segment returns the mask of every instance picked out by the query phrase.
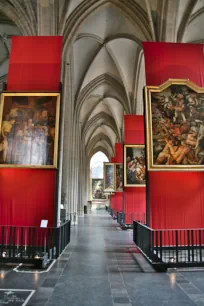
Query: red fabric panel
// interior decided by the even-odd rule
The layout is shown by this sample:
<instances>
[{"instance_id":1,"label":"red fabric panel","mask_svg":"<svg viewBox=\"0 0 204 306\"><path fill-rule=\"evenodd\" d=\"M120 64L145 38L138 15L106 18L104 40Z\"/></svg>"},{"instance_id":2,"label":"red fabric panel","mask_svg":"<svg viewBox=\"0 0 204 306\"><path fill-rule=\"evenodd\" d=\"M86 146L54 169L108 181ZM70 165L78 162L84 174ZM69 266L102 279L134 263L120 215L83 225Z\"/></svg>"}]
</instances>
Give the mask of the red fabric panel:
<instances>
[{"instance_id":1,"label":"red fabric panel","mask_svg":"<svg viewBox=\"0 0 204 306\"><path fill-rule=\"evenodd\" d=\"M198 85L202 87L204 86L204 77L203 73L204 69L203 52L203 44L195 44L173 43L161 43L143 42L145 60L146 78L146 85L160 85L164 82L171 78L175 78L188 79Z\"/></svg>"},{"instance_id":2,"label":"red fabric panel","mask_svg":"<svg viewBox=\"0 0 204 306\"><path fill-rule=\"evenodd\" d=\"M9 67L7 90L10 91L59 91L60 73L61 62L62 42L62 36L51 37L37 36L35 37L31 36L23 37L12 37L12 46Z\"/></svg>"},{"instance_id":3,"label":"red fabric panel","mask_svg":"<svg viewBox=\"0 0 204 306\"><path fill-rule=\"evenodd\" d=\"M111 194L110 197L110 207L111 209L115 209L115 195Z\"/></svg>"},{"instance_id":4,"label":"red fabric panel","mask_svg":"<svg viewBox=\"0 0 204 306\"><path fill-rule=\"evenodd\" d=\"M111 159L111 163L115 163L115 157L112 157Z\"/></svg>"},{"instance_id":5,"label":"red fabric panel","mask_svg":"<svg viewBox=\"0 0 204 306\"><path fill-rule=\"evenodd\" d=\"M124 212L126 217L125 220L126 223L130 223L134 220L138 220L145 221L146 207L146 188L144 187L125 187L124 207Z\"/></svg>"},{"instance_id":6,"label":"red fabric panel","mask_svg":"<svg viewBox=\"0 0 204 306\"><path fill-rule=\"evenodd\" d=\"M127 144L144 144L144 116L140 115L124 115L124 143Z\"/></svg>"},{"instance_id":7,"label":"red fabric panel","mask_svg":"<svg viewBox=\"0 0 204 306\"><path fill-rule=\"evenodd\" d=\"M132 219L136 219L136 216L142 216L144 219L144 215L146 212L146 188L144 187L124 187L124 213L126 214L126 218L125 222L127 223L131 223ZM125 115L124 118L124 143L127 144L144 144L144 116L138 115Z\"/></svg>"},{"instance_id":8,"label":"red fabric panel","mask_svg":"<svg viewBox=\"0 0 204 306\"><path fill-rule=\"evenodd\" d=\"M157 229L166 228L193 228L204 227L204 199L203 192L204 172L149 172L149 196L151 221L150 226ZM144 49L147 85L159 85L170 78L180 78L189 79L199 86L204 86L204 72L203 49L203 45L199 44L183 44L161 43L147 43L143 43Z\"/></svg>"},{"instance_id":9,"label":"red fabric panel","mask_svg":"<svg viewBox=\"0 0 204 306\"><path fill-rule=\"evenodd\" d=\"M0 185L2 186L0 194L0 224L7 225L40 226L41 219L48 219L48 226L53 226L54 199L55 179L55 171L45 171L34 169L35 170L25 169L1 169L0 174Z\"/></svg>"},{"instance_id":10,"label":"red fabric panel","mask_svg":"<svg viewBox=\"0 0 204 306\"><path fill-rule=\"evenodd\" d=\"M121 143L116 143L115 146L115 163L123 163L123 144Z\"/></svg>"},{"instance_id":11,"label":"red fabric panel","mask_svg":"<svg viewBox=\"0 0 204 306\"><path fill-rule=\"evenodd\" d=\"M122 208L123 194L122 192L116 192L115 195L115 211L117 215L117 212L122 212Z\"/></svg>"},{"instance_id":12,"label":"red fabric panel","mask_svg":"<svg viewBox=\"0 0 204 306\"><path fill-rule=\"evenodd\" d=\"M149 192L151 196L151 206L150 214L152 221L152 228L167 228L171 229L175 228L182 228L186 225L190 228L202 228L204 224L204 177L202 172L187 172L185 173L181 172L177 173L171 172L162 174L155 172L151 172L151 180L149 186Z\"/></svg>"},{"instance_id":13,"label":"red fabric panel","mask_svg":"<svg viewBox=\"0 0 204 306\"><path fill-rule=\"evenodd\" d=\"M0 224L28 226L39 226L41 219L48 219L48 226L52 226L54 219L55 182L56 170L18 169L0 169ZM7 90L12 91L58 91L60 79L61 54L62 46L62 37L39 37L13 37L9 67Z\"/></svg>"}]
</instances>

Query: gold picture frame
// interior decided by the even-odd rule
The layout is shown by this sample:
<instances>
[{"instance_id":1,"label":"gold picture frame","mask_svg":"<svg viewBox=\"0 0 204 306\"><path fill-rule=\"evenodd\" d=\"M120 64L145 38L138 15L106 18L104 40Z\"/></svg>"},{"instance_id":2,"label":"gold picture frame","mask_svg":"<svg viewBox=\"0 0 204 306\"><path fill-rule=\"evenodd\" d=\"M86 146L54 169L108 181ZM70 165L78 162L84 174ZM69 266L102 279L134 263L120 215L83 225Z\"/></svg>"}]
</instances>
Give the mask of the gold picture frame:
<instances>
[{"instance_id":1,"label":"gold picture frame","mask_svg":"<svg viewBox=\"0 0 204 306\"><path fill-rule=\"evenodd\" d=\"M123 190L123 171L124 173L123 163L115 163L115 171L114 169L115 175L115 192L122 192ZM118 174L118 169L116 168L119 168L119 172ZM119 178L118 176L119 173ZM122 174L122 178L121 176Z\"/></svg>"},{"instance_id":2,"label":"gold picture frame","mask_svg":"<svg viewBox=\"0 0 204 306\"><path fill-rule=\"evenodd\" d=\"M199 131L204 128L204 89L196 85L187 79L170 79L160 86L145 86L146 132L147 152L147 166L149 171L204 171L204 158L201 154L204 154L203 146L204 138L199 138Z\"/></svg>"},{"instance_id":3,"label":"gold picture frame","mask_svg":"<svg viewBox=\"0 0 204 306\"><path fill-rule=\"evenodd\" d=\"M57 168L58 148L59 126L60 102L60 93L22 92L17 93L10 92L1 94L0 115L0 168L43 168L47 169L52 168Z\"/></svg>"},{"instance_id":4,"label":"gold picture frame","mask_svg":"<svg viewBox=\"0 0 204 306\"><path fill-rule=\"evenodd\" d=\"M115 168L114 163L104 162L104 192L115 192Z\"/></svg>"},{"instance_id":5,"label":"gold picture frame","mask_svg":"<svg viewBox=\"0 0 204 306\"><path fill-rule=\"evenodd\" d=\"M124 186L127 187L145 187L146 185L146 168L145 149L145 145L124 145Z\"/></svg>"}]
</instances>

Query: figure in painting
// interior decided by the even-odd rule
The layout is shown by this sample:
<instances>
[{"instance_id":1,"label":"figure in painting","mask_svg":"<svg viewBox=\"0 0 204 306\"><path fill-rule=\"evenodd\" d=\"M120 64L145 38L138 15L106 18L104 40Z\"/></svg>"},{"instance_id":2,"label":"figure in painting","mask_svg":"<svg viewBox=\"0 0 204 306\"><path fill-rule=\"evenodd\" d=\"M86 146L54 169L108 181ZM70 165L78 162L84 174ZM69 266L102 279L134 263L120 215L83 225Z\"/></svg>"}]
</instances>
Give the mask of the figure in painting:
<instances>
[{"instance_id":1,"label":"figure in painting","mask_svg":"<svg viewBox=\"0 0 204 306\"><path fill-rule=\"evenodd\" d=\"M204 94L198 94L186 86L172 85L169 88L159 93L152 93L152 105L151 103L152 113L153 161L155 165L204 165Z\"/></svg>"}]
</instances>

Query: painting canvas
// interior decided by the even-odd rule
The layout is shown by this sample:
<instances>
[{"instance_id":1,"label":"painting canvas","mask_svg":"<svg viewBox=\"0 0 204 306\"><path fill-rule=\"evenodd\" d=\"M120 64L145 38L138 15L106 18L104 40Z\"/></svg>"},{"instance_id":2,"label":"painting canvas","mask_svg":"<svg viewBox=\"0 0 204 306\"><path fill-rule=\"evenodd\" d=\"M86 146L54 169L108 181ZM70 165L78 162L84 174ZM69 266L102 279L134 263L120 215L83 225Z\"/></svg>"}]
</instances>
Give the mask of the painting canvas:
<instances>
[{"instance_id":1,"label":"painting canvas","mask_svg":"<svg viewBox=\"0 0 204 306\"><path fill-rule=\"evenodd\" d=\"M104 191L109 192L113 192L114 190L115 185L114 180L115 176L114 178L114 163L104 163Z\"/></svg>"},{"instance_id":2,"label":"painting canvas","mask_svg":"<svg viewBox=\"0 0 204 306\"><path fill-rule=\"evenodd\" d=\"M95 199L104 199L106 198L104 192L104 180L102 179L94 179L93 177L92 182L92 197L93 201Z\"/></svg>"},{"instance_id":3,"label":"painting canvas","mask_svg":"<svg viewBox=\"0 0 204 306\"><path fill-rule=\"evenodd\" d=\"M191 170L204 171L204 89L198 87L192 83L186 80L170 80L159 87L146 87L146 121L148 164L148 170Z\"/></svg>"},{"instance_id":4,"label":"painting canvas","mask_svg":"<svg viewBox=\"0 0 204 306\"><path fill-rule=\"evenodd\" d=\"M58 135L59 109L60 99L60 94L56 93L3 93L2 95L0 109L0 167L26 167L49 168L57 168Z\"/></svg>"},{"instance_id":5,"label":"painting canvas","mask_svg":"<svg viewBox=\"0 0 204 306\"><path fill-rule=\"evenodd\" d=\"M141 187L146 185L146 168L145 153L145 149L144 145L125 145L124 148L124 184L125 186L134 187Z\"/></svg>"},{"instance_id":6,"label":"painting canvas","mask_svg":"<svg viewBox=\"0 0 204 306\"><path fill-rule=\"evenodd\" d=\"M116 163L115 166L115 191L123 191L123 164L119 163Z\"/></svg>"}]
</instances>

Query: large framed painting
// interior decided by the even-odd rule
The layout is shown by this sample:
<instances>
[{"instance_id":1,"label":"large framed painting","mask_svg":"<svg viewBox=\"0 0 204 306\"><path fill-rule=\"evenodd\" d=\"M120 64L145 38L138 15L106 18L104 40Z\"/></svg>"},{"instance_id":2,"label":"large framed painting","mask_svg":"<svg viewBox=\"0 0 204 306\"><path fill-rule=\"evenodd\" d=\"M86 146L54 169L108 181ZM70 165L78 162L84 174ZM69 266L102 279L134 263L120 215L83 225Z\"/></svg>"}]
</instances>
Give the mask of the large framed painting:
<instances>
[{"instance_id":1,"label":"large framed painting","mask_svg":"<svg viewBox=\"0 0 204 306\"><path fill-rule=\"evenodd\" d=\"M139 187L146 186L146 169L145 150L145 146L143 145L125 145L124 148L124 186L131 187Z\"/></svg>"},{"instance_id":2,"label":"large framed painting","mask_svg":"<svg viewBox=\"0 0 204 306\"><path fill-rule=\"evenodd\" d=\"M115 184L114 180L115 178L114 170L115 166L114 168L114 163L106 163L105 161L104 166L104 191L107 192L114 192Z\"/></svg>"},{"instance_id":3,"label":"large framed painting","mask_svg":"<svg viewBox=\"0 0 204 306\"><path fill-rule=\"evenodd\" d=\"M3 93L1 97L0 114L0 167L10 167L55 168L57 167L58 133L60 100L60 93Z\"/></svg>"},{"instance_id":4,"label":"large framed painting","mask_svg":"<svg viewBox=\"0 0 204 306\"><path fill-rule=\"evenodd\" d=\"M93 201L95 199L106 199L104 192L104 180L102 179L98 179L92 178L92 197Z\"/></svg>"},{"instance_id":5,"label":"large framed painting","mask_svg":"<svg viewBox=\"0 0 204 306\"><path fill-rule=\"evenodd\" d=\"M200 171L204 171L204 89L197 86L188 80L179 80L171 79L157 87L147 86L145 90L146 110L146 130L147 148L148 170L162 171L172 170L187 171L191 170Z\"/></svg>"},{"instance_id":6,"label":"large framed painting","mask_svg":"<svg viewBox=\"0 0 204 306\"><path fill-rule=\"evenodd\" d=\"M123 191L123 164L121 163L116 163L115 166L115 189L116 193L118 191Z\"/></svg>"}]
</instances>

